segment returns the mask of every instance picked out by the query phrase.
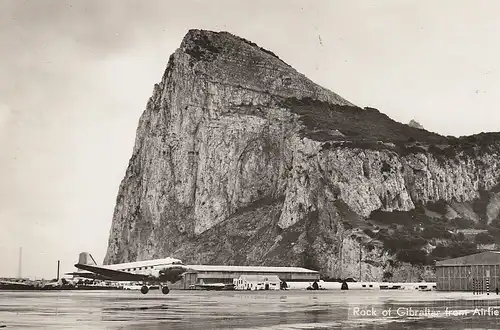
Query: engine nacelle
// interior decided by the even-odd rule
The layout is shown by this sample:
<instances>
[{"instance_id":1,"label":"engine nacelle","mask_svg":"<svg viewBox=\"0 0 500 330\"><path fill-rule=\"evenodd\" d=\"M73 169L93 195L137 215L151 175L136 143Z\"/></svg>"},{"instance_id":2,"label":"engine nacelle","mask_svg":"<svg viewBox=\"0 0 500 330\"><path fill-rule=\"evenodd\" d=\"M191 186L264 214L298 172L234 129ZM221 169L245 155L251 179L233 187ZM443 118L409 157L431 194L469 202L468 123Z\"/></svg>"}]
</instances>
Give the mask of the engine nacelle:
<instances>
[{"instance_id":1,"label":"engine nacelle","mask_svg":"<svg viewBox=\"0 0 500 330\"><path fill-rule=\"evenodd\" d=\"M162 281L169 281L173 283L174 283L182 278L181 274L185 272L185 266L181 265L177 265L171 264L173 265L167 265L155 266L151 271L151 275L161 280Z\"/></svg>"}]
</instances>

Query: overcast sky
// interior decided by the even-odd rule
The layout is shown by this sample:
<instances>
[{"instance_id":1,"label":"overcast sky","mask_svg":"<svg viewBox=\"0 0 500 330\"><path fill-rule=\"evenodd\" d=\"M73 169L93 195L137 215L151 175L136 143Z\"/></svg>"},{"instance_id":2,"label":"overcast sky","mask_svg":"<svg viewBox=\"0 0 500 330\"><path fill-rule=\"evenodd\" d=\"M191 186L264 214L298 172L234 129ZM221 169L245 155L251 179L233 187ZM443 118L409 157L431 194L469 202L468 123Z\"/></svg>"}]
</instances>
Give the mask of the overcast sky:
<instances>
[{"instance_id":1,"label":"overcast sky","mask_svg":"<svg viewBox=\"0 0 500 330\"><path fill-rule=\"evenodd\" d=\"M62 263L62 272L71 271L80 251L90 251L98 261L103 261L118 188L131 155L138 120L156 83L160 81L170 54L177 48L186 32L192 28L229 31L272 51L289 64L316 82L358 105L375 107L394 119L406 123L414 118L427 129L446 135L465 135L487 131L500 131L500 45L499 1L461 0L367 1L228 1L116 1L106 0L82 1L0 0L0 276L17 276L19 247L23 246L23 276L55 277L58 258Z\"/></svg>"}]
</instances>

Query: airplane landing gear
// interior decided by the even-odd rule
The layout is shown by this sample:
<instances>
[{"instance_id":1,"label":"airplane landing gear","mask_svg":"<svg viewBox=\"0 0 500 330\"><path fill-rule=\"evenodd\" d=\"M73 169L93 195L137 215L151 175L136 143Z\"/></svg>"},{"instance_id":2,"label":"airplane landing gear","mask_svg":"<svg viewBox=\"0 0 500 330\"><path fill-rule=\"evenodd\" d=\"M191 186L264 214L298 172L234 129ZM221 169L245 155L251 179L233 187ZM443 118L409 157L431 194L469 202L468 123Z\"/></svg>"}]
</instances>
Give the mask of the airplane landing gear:
<instances>
[{"instance_id":1,"label":"airplane landing gear","mask_svg":"<svg viewBox=\"0 0 500 330\"><path fill-rule=\"evenodd\" d=\"M163 286L161 289L163 294L168 294L170 290L169 289L167 286Z\"/></svg>"},{"instance_id":2,"label":"airplane landing gear","mask_svg":"<svg viewBox=\"0 0 500 330\"><path fill-rule=\"evenodd\" d=\"M145 285L141 287L141 293L143 294L147 294L149 292L149 288Z\"/></svg>"}]
</instances>

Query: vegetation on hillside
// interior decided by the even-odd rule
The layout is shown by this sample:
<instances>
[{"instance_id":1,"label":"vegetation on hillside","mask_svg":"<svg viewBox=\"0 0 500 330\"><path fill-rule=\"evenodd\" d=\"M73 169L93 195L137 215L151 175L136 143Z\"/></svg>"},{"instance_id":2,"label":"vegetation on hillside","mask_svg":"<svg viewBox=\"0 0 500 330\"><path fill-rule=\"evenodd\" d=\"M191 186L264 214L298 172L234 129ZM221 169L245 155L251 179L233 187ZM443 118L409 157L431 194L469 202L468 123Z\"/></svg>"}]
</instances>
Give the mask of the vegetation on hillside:
<instances>
[{"instance_id":1,"label":"vegetation on hillside","mask_svg":"<svg viewBox=\"0 0 500 330\"><path fill-rule=\"evenodd\" d=\"M308 98L298 99L294 98L290 98L284 101L283 106L291 109L291 111L299 115L306 128L305 133L319 141L338 140L339 137L330 133L330 131L337 129L345 135L349 140L386 141L398 141L407 142L411 138L416 141L435 143L445 143L447 139L440 135L399 123L393 120L386 115L373 108L361 108L352 106L336 105Z\"/></svg>"},{"instance_id":2,"label":"vegetation on hillside","mask_svg":"<svg viewBox=\"0 0 500 330\"><path fill-rule=\"evenodd\" d=\"M439 217L428 216L426 210L432 211L437 215L444 215L446 211L446 202L439 201L434 203L430 203L425 206L420 205L408 212L397 211L387 212L378 210L373 212L367 220L372 227L364 229L364 233L373 239L382 242L385 249L393 253L398 261L424 265L433 265L435 261L467 255L479 252L478 246L488 244L500 244L500 219L496 219L488 225L483 221L481 227L488 231L477 233L477 224L472 220L463 218L447 219L443 216ZM472 231L472 235L464 235L464 231Z\"/></svg>"},{"instance_id":3,"label":"vegetation on hillside","mask_svg":"<svg viewBox=\"0 0 500 330\"><path fill-rule=\"evenodd\" d=\"M213 42L210 40L206 34L195 34L192 38L193 43L185 50L187 54L191 55L192 59L190 62L191 65L193 65L195 59L196 60L212 61L217 54L221 52L221 49L215 46Z\"/></svg>"},{"instance_id":4,"label":"vegetation on hillside","mask_svg":"<svg viewBox=\"0 0 500 330\"><path fill-rule=\"evenodd\" d=\"M491 152L499 148L493 144L500 141L500 133L484 133L458 138L450 136L445 137L438 134L397 122L374 108L362 108L353 106L337 105L309 98L288 98L282 102L282 106L290 109L293 113L297 114L304 125L302 134L314 140L326 142L323 148L328 148L334 145L335 141L350 142L345 146L367 149L385 149L390 148L384 143L393 143L392 150L402 154L407 154L423 152L429 152L443 159L455 157L458 151L473 155L481 151ZM340 136L336 130L342 133Z\"/></svg>"}]
</instances>

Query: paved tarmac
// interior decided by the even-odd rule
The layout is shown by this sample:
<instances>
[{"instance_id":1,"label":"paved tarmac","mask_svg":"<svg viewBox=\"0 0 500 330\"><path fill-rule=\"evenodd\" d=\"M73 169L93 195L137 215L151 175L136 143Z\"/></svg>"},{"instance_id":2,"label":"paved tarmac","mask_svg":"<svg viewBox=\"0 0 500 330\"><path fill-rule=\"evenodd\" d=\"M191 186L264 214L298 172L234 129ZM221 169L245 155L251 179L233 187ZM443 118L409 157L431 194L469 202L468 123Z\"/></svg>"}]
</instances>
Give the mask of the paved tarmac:
<instances>
[{"instance_id":1,"label":"paved tarmac","mask_svg":"<svg viewBox=\"0 0 500 330\"><path fill-rule=\"evenodd\" d=\"M398 291L267 291L253 292L223 291L173 291L166 296L157 291L151 291L146 296L136 291L56 291L38 292L0 291L0 327L7 329L222 329L408 329L477 329L500 328L500 296L493 294L476 296L471 293L459 293Z\"/></svg>"}]
</instances>

